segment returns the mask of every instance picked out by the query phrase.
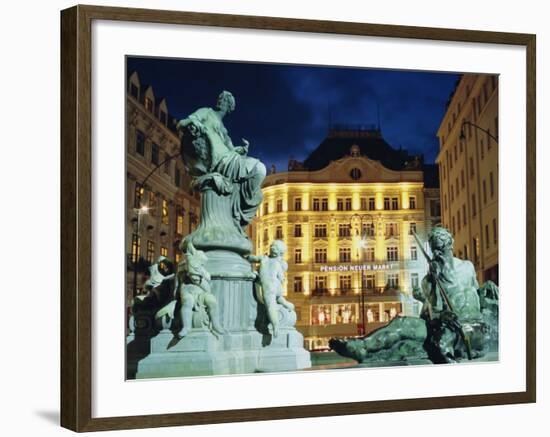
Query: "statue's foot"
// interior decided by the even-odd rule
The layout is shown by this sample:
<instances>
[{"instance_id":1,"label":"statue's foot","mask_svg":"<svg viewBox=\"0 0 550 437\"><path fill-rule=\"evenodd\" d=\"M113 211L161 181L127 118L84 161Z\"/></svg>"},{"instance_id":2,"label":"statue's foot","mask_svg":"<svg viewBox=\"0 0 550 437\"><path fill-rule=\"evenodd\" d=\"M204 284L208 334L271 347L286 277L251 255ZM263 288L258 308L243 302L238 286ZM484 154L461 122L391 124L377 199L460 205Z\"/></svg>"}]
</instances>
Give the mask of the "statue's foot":
<instances>
[{"instance_id":1,"label":"statue's foot","mask_svg":"<svg viewBox=\"0 0 550 437\"><path fill-rule=\"evenodd\" d=\"M184 327L177 333L178 338L182 338L186 336L189 332L189 328L185 327Z\"/></svg>"}]
</instances>

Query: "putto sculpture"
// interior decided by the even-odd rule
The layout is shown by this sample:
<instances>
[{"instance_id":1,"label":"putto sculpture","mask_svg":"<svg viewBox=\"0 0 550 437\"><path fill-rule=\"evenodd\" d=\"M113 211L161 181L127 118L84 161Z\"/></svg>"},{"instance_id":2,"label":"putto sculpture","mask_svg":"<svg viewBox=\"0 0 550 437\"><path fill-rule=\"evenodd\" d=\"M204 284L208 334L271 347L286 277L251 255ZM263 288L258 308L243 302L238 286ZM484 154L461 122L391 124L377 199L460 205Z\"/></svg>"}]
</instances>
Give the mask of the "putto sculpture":
<instances>
[{"instance_id":1,"label":"putto sculpture","mask_svg":"<svg viewBox=\"0 0 550 437\"><path fill-rule=\"evenodd\" d=\"M199 328L206 325L216 335L222 335L227 332L221 325L219 319L219 313L217 300L211 291L210 283L211 277L205 266L207 259L206 254L202 251L195 249L191 242L187 247L187 252L178 269L178 279L180 284L177 296L180 304L180 316L182 327L178 334L180 338L186 336L192 327Z\"/></svg>"},{"instance_id":2,"label":"putto sculpture","mask_svg":"<svg viewBox=\"0 0 550 437\"><path fill-rule=\"evenodd\" d=\"M445 228L439 226L432 229L428 239L433 258L423 251L423 246L415 235L422 251L428 262L429 271L422 281L421 287L413 290L414 298L422 302L423 306L419 317L397 317L386 326L362 338L345 340L341 339L331 339L329 346L341 355L352 358L360 362L397 361L426 358L438 364L483 357L494 342L491 338L491 333L498 332L498 287L490 281L479 288L474 267L470 261L453 257L453 239L451 233Z\"/></svg>"},{"instance_id":3,"label":"putto sculpture","mask_svg":"<svg viewBox=\"0 0 550 437\"><path fill-rule=\"evenodd\" d=\"M247 259L253 263L259 263L259 267L255 284L256 295L259 302L265 305L267 315L270 325L273 337L277 337L279 328L279 304L289 312L294 312L294 305L283 297L283 284L288 265L283 258L287 248L282 240L276 240L271 243L270 247L269 256L248 256Z\"/></svg>"}]
</instances>

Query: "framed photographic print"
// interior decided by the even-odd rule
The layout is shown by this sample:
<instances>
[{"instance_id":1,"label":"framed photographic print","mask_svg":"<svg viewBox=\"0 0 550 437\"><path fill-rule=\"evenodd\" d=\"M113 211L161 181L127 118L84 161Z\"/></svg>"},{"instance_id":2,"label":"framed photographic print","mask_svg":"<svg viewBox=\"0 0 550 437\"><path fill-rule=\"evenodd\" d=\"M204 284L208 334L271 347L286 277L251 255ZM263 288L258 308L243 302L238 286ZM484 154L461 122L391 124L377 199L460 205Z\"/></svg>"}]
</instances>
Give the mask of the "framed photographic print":
<instances>
[{"instance_id":1,"label":"framed photographic print","mask_svg":"<svg viewBox=\"0 0 550 437\"><path fill-rule=\"evenodd\" d=\"M535 35L87 6L76 6L61 12L62 174L61 425L76 431L88 431L535 402Z\"/></svg>"}]
</instances>

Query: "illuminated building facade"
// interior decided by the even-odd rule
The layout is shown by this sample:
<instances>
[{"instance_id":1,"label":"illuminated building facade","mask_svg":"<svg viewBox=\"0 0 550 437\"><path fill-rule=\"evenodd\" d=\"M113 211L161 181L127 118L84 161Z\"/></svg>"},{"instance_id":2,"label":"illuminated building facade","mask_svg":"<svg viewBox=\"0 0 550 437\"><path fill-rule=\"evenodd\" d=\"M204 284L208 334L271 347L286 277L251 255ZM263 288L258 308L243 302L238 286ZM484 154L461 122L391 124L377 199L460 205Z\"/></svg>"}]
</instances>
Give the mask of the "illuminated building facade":
<instances>
[{"instance_id":1,"label":"illuminated building facade","mask_svg":"<svg viewBox=\"0 0 550 437\"><path fill-rule=\"evenodd\" d=\"M483 282L490 279L498 284L498 141L498 79L497 75L464 74L449 101L447 110L438 131L440 146L438 157L442 210L442 223L452 231L455 241L455 256L468 259L474 263L479 281Z\"/></svg>"},{"instance_id":2,"label":"illuminated building facade","mask_svg":"<svg viewBox=\"0 0 550 437\"><path fill-rule=\"evenodd\" d=\"M440 221L439 193L436 167L424 165L421 158L408 155L405 151L394 149L385 142L379 129L367 129L351 127L336 127L314 152L303 162L289 161L289 171L268 175L263 186L264 200L253 223L251 235L258 254L266 253L273 239L282 239L288 247L287 298L295 304L298 318L297 327L304 335L307 348L311 350L326 348L331 337L351 336L369 332L385 324L399 314L415 314L419 311L418 302L411 298L412 288L418 286L427 269L427 264L412 234L414 230L423 241L432 226Z\"/></svg>"},{"instance_id":3,"label":"illuminated building facade","mask_svg":"<svg viewBox=\"0 0 550 437\"><path fill-rule=\"evenodd\" d=\"M191 177L186 173L180 158L175 158L163 163L168 157L178 154L180 141L175 128L176 120L169 114L166 100L156 97L151 86L142 85L136 72L129 76L127 83L126 107L127 111L126 154L126 196L127 294L128 305L135 291L140 292L144 278L142 274L161 254L178 262L181 255L178 248L180 240L191 231L197 223L200 203L197 195L189 190ZM143 187L143 182L159 163L163 165L153 172ZM134 279L134 265L136 261L138 274Z\"/></svg>"}]
</instances>

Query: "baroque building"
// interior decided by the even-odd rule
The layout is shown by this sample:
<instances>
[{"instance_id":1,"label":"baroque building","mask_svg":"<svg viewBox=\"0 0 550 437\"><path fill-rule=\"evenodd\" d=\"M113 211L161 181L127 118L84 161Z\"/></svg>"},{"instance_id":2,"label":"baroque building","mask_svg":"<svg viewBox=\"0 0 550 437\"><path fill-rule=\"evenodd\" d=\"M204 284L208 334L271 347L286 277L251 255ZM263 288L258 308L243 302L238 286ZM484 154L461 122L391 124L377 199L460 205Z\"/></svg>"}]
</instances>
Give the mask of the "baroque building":
<instances>
[{"instance_id":1,"label":"baroque building","mask_svg":"<svg viewBox=\"0 0 550 437\"><path fill-rule=\"evenodd\" d=\"M475 74L463 74L449 100L447 109L437 134L440 142L440 150L436 161L439 166L439 170L443 224L452 231L455 241L455 256L473 261L479 282L491 280L498 284L498 117L498 79L497 75Z\"/></svg>"},{"instance_id":2,"label":"baroque building","mask_svg":"<svg viewBox=\"0 0 550 437\"><path fill-rule=\"evenodd\" d=\"M343 337L367 333L386 324L396 316L417 314L420 304L412 298L412 288L418 286L427 269L427 264L413 235L415 231L423 242L431 228L440 221L440 204L436 165L424 165L422 156L410 156L406 151L393 149L383 138L380 129L348 126L334 126L328 136L304 162L290 161L288 171L269 174L263 184L264 200L251 227L251 235L257 255L267 253L271 242L276 239L283 240L287 246L288 271L286 289L287 296L296 306L297 328L303 333L308 350L325 349L331 337Z\"/></svg>"},{"instance_id":3,"label":"baroque building","mask_svg":"<svg viewBox=\"0 0 550 437\"><path fill-rule=\"evenodd\" d=\"M127 280L127 298L128 304L136 293L140 293L148 265L152 264L160 255L165 256L178 262L181 256L179 252L179 243L183 237L192 231L197 223L200 204L198 194L190 190L191 178L186 172L179 156L180 141L176 129L177 120L169 114L166 99L155 96L152 86L141 84L137 71L128 76L126 102L127 131L126 136L126 212Z\"/></svg>"}]
</instances>

